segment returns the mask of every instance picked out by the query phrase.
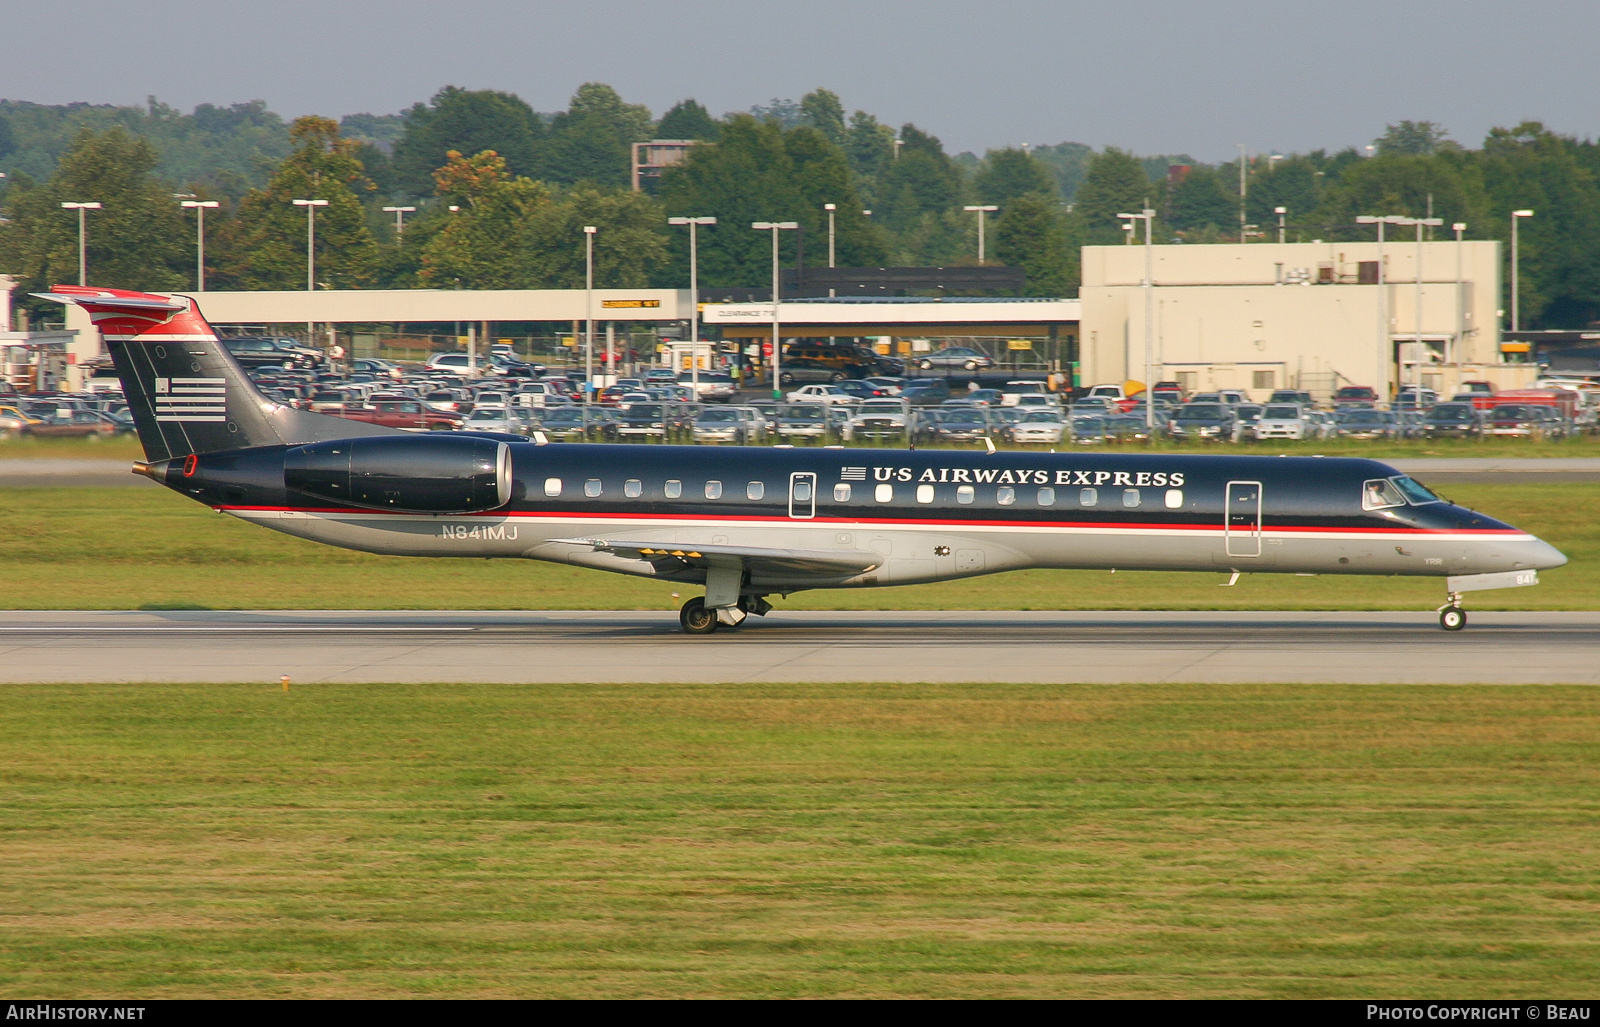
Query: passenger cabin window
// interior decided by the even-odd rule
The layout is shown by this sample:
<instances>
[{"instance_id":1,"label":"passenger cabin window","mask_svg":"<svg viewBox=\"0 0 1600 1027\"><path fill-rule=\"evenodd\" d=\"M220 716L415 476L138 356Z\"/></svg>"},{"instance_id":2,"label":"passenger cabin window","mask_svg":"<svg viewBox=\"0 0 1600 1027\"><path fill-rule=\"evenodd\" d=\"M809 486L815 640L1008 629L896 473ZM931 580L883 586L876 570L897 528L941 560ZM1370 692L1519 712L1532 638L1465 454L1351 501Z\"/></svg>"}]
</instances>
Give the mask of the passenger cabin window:
<instances>
[{"instance_id":1,"label":"passenger cabin window","mask_svg":"<svg viewBox=\"0 0 1600 1027\"><path fill-rule=\"evenodd\" d=\"M1055 488L1046 487L1038 490L1037 497L1037 502L1039 506L1044 507L1054 506L1056 499Z\"/></svg>"},{"instance_id":2,"label":"passenger cabin window","mask_svg":"<svg viewBox=\"0 0 1600 1027\"><path fill-rule=\"evenodd\" d=\"M637 479L629 479L625 481L624 490L625 497L630 498L639 498L642 494L642 481Z\"/></svg>"},{"instance_id":3,"label":"passenger cabin window","mask_svg":"<svg viewBox=\"0 0 1600 1027\"><path fill-rule=\"evenodd\" d=\"M851 485L842 483L834 485L833 494L834 501L842 503L849 502L851 498Z\"/></svg>"},{"instance_id":4,"label":"passenger cabin window","mask_svg":"<svg viewBox=\"0 0 1600 1027\"><path fill-rule=\"evenodd\" d=\"M1182 509L1184 502L1184 494L1182 490L1178 489L1170 489L1165 492L1164 500L1165 506L1169 509Z\"/></svg>"},{"instance_id":5,"label":"passenger cabin window","mask_svg":"<svg viewBox=\"0 0 1600 1027\"><path fill-rule=\"evenodd\" d=\"M706 482L704 489L705 498L709 500L721 499L723 489L721 481L712 480Z\"/></svg>"},{"instance_id":6,"label":"passenger cabin window","mask_svg":"<svg viewBox=\"0 0 1600 1027\"><path fill-rule=\"evenodd\" d=\"M1140 506L1141 502L1141 495L1140 490L1131 488L1123 490L1123 505L1127 508L1136 508Z\"/></svg>"},{"instance_id":7,"label":"passenger cabin window","mask_svg":"<svg viewBox=\"0 0 1600 1027\"><path fill-rule=\"evenodd\" d=\"M553 477L544 479L544 494L548 497L559 497L562 492L562 481L560 478Z\"/></svg>"},{"instance_id":8,"label":"passenger cabin window","mask_svg":"<svg viewBox=\"0 0 1600 1027\"><path fill-rule=\"evenodd\" d=\"M973 503L975 498L975 490L973 486L969 485L959 485L956 494L958 503L964 505L969 505Z\"/></svg>"},{"instance_id":9,"label":"passenger cabin window","mask_svg":"<svg viewBox=\"0 0 1600 1027\"><path fill-rule=\"evenodd\" d=\"M934 500L934 487L930 484L917 485L916 494L916 501L920 504L931 504Z\"/></svg>"},{"instance_id":10,"label":"passenger cabin window","mask_svg":"<svg viewBox=\"0 0 1600 1027\"><path fill-rule=\"evenodd\" d=\"M1015 488L1008 486L1002 486L997 489L996 499L999 505L1004 506L1012 505L1015 501Z\"/></svg>"},{"instance_id":11,"label":"passenger cabin window","mask_svg":"<svg viewBox=\"0 0 1600 1027\"><path fill-rule=\"evenodd\" d=\"M1405 505L1404 496L1393 482L1387 479L1375 479L1364 482L1363 492L1363 508L1369 510L1386 509Z\"/></svg>"},{"instance_id":12,"label":"passenger cabin window","mask_svg":"<svg viewBox=\"0 0 1600 1027\"><path fill-rule=\"evenodd\" d=\"M681 480L669 480L665 482L664 491L665 497L669 499L677 499L681 497L682 493L682 484Z\"/></svg>"},{"instance_id":13,"label":"passenger cabin window","mask_svg":"<svg viewBox=\"0 0 1600 1027\"><path fill-rule=\"evenodd\" d=\"M748 483L746 492L748 500L753 501L761 500L764 496L764 483L757 481Z\"/></svg>"},{"instance_id":14,"label":"passenger cabin window","mask_svg":"<svg viewBox=\"0 0 1600 1027\"><path fill-rule=\"evenodd\" d=\"M585 481L584 491L586 497L599 497L602 493L602 483L600 479L589 479Z\"/></svg>"},{"instance_id":15,"label":"passenger cabin window","mask_svg":"<svg viewBox=\"0 0 1600 1027\"><path fill-rule=\"evenodd\" d=\"M893 501L893 486L889 484L880 484L875 487L875 500L879 503L888 503Z\"/></svg>"},{"instance_id":16,"label":"passenger cabin window","mask_svg":"<svg viewBox=\"0 0 1600 1027\"><path fill-rule=\"evenodd\" d=\"M1080 506L1085 507L1093 507L1097 505L1098 499L1097 489L1091 488L1085 488L1080 490L1079 499Z\"/></svg>"}]
</instances>

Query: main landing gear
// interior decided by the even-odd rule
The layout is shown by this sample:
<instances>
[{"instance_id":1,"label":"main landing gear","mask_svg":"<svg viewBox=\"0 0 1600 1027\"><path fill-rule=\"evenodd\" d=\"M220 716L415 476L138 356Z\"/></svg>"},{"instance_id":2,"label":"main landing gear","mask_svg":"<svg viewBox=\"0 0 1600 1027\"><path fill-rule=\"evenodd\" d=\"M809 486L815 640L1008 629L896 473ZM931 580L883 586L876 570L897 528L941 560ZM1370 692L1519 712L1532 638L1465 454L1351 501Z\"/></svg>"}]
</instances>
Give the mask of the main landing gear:
<instances>
[{"instance_id":1,"label":"main landing gear","mask_svg":"<svg viewBox=\"0 0 1600 1027\"><path fill-rule=\"evenodd\" d=\"M685 602L680 610L680 625L685 633L695 635L706 635L714 633L722 626L736 627L742 623L748 615L763 616L773 608L764 596L741 596L735 606L718 609L707 607L702 597L694 597Z\"/></svg>"},{"instance_id":2,"label":"main landing gear","mask_svg":"<svg viewBox=\"0 0 1600 1027\"><path fill-rule=\"evenodd\" d=\"M1446 604L1438 609L1441 628L1448 631L1458 631L1463 629L1467 622L1467 615L1460 605L1460 594L1456 592L1448 592Z\"/></svg>"}]
</instances>

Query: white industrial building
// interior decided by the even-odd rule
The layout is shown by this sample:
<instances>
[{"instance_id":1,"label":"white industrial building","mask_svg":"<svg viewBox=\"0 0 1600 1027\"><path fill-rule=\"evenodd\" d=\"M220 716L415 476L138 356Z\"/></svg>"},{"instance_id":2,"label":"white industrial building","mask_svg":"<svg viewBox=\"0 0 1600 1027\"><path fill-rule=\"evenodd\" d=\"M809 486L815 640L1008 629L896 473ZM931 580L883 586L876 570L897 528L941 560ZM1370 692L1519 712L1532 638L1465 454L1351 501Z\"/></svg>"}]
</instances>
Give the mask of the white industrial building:
<instances>
[{"instance_id":1,"label":"white industrial building","mask_svg":"<svg viewBox=\"0 0 1600 1027\"><path fill-rule=\"evenodd\" d=\"M1504 363L1500 349L1500 244L1492 241L1389 242L1189 245L1132 245L1083 248L1079 372L1084 383L1175 379L1191 390L1246 389L1262 397L1265 390L1296 387L1323 394L1341 385L1368 385L1389 396L1402 384L1420 384L1448 394L1461 379L1489 379L1506 388L1527 383L1534 375L1533 365ZM1147 258L1153 271L1148 296L1144 287Z\"/></svg>"}]
</instances>

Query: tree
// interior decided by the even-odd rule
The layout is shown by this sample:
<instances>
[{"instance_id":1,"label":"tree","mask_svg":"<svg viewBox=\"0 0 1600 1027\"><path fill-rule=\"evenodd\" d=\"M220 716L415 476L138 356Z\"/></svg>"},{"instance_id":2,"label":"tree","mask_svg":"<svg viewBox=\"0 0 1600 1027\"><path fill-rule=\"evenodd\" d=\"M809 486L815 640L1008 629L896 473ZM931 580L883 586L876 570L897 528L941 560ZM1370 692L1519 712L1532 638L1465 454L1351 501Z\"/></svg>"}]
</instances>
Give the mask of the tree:
<instances>
[{"instance_id":1,"label":"tree","mask_svg":"<svg viewBox=\"0 0 1600 1027\"><path fill-rule=\"evenodd\" d=\"M1139 160L1125 151L1109 147L1090 160L1083 184L1079 187L1074 204L1074 215L1081 227L1084 243L1089 245L1112 244L1121 241L1121 224L1116 214L1140 211L1151 197L1151 184Z\"/></svg>"},{"instance_id":2,"label":"tree","mask_svg":"<svg viewBox=\"0 0 1600 1027\"><path fill-rule=\"evenodd\" d=\"M1209 228L1220 229L1229 226L1236 226L1238 217L1238 195L1226 188L1215 170L1205 167L1192 167L1170 191L1166 216L1169 224L1175 230L1186 235Z\"/></svg>"},{"instance_id":3,"label":"tree","mask_svg":"<svg viewBox=\"0 0 1600 1027\"><path fill-rule=\"evenodd\" d=\"M5 223L0 225L0 263L23 279L23 292L43 291L55 283L75 283L78 279L78 214L61 208L61 202L102 202L103 208L87 213L87 256L89 284L161 291L184 289L192 285L192 232L169 188L152 175L160 160L153 146L118 127L99 133L83 131L64 154L53 175L41 186L19 181L6 194Z\"/></svg>"},{"instance_id":4,"label":"tree","mask_svg":"<svg viewBox=\"0 0 1600 1027\"><path fill-rule=\"evenodd\" d=\"M1453 145L1448 142L1448 131L1442 126L1430 121L1403 121L1386 126L1385 134L1375 141L1379 155L1425 156L1434 154L1447 145Z\"/></svg>"},{"instance_id":5,"label":"tree","mask_svg":"<svg viewBox=\"0 0 1600 1027\"><path fill-rule=\"evenodd\" d=\"M1035 191L1012 198L995 223L995 255L1005 265L1023 267L1026 274L1026 294L1033 296L1068 296L1077 286L1078 270L1056 202L1045 194Z\"/></svg>"},{"instance_id":6,"label":"tree","mask_svg":"<svg viewBox=\"0 0 1600 1027\"><path fill-rule=\"evenodd\" d=\"M330 119L307 115L294 121L289 132L296 148L280 165L264 189L249 192L224 238L228 255L221 278L245 289L300 289L306 286L306 209L293 204L292 199L328 199L328 205L316 209L316 274L318 283L335 288L359 288L373 282L378 247L366 224L366 213L356 193L369 194L374 188L354 154L357 144L340 137L338 124Z\"/></svg>"},{"instance_id":7,"label":"tree","mask_svg":"<svg viewBox=\"0 0 1600 1027\"><path fill-rule=\"evenodd\" d=\"M512 94L489 90L470 91L446 85L426 104L416 104L405 113L405 129L393 148L393 173L397 187L416 197L432 192L432 172L445 162L447 152L476 153L492 149L504 158L513 174L535 174L539 165L539 144L546 132L542 119L522 99Z\"/></svg>"},{"instance_id":8,"label":"tree","mask_svg":"<svg viewBox=\"0 0 1600 1027\"><path fill-rule=\"evenodd\" d=\"M847 132L843 108L838 96L827 89L818 89L802 97L800 108L803 123L819 131L833 144L843 146Z\"/></svg>"},{"instance_id":9,"label":"tree","mask_svg":"<svg viewBox=\"0 0 1600 1027\"><path fill-rule=\"evenodd\" d=\"M844 146L853 174L873 179L884 170L893 158L895 135L889 126L881 124L875 117L858 109L852 115Z\"/></svg>"},{"instance_id":10,"label":"tree","mask_svg":"<svg viewBox=\"0 0 1600 1027\"><path fill-rule=\"evenodd\" d=\"M1023 149L1007 148L987 153L974 178L974 186L982 203L1004 205L1018 197L1034 193L1054 199L1057 194L1056 179L1050 168Z\"/></svg>"},{"instance_id":11,"label":"tree","mask_svg":"<svg viewBox=\"0 0 1600 1027\"><path fill-rule=\"evenodd\" d=\"M691 98L679 102L664 115L656 128L656 138L667 139L715 141L720 136L720 125L696 99Z\"/></svg>"},{"instance_id":12,"label":"tree","mask_svg":"<svg viewBox=\"0 0 1600 1027\"><path fill-rule=\"evenodd\" d=\"M585 83L575 92L567 111L555 116L541 164L542 177L551 182L573 183L583 181L619 187L630 183L631 144L653 138L653 123L649 110L643 106L626 104L611 86L599 83Z\"/></svg>"}]
</instances>

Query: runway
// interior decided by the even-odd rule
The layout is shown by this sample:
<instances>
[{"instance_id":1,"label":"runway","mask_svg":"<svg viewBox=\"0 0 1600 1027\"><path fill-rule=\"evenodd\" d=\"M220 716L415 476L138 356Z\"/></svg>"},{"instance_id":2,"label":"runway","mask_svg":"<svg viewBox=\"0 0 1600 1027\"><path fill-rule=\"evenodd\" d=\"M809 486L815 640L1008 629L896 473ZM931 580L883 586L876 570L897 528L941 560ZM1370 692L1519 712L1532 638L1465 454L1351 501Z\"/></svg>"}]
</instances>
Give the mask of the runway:
<instances>
[{"instance_id":1,"label":"runway","mask_svg":"<svg viewBox=\"0 0 1600 1027\"><path fill-rule=\"evenodd\" d=\"M1474 612L1465 632L1443 632L1430 612L782 612L709 636L683 636L672 612L230 612L0 612L0 682L263 682L276 686L282 674L303 687L325 682L876 682L1119 683L1196 682L1600 684L1600 612Z\"/></svg>"}]
</instances>

